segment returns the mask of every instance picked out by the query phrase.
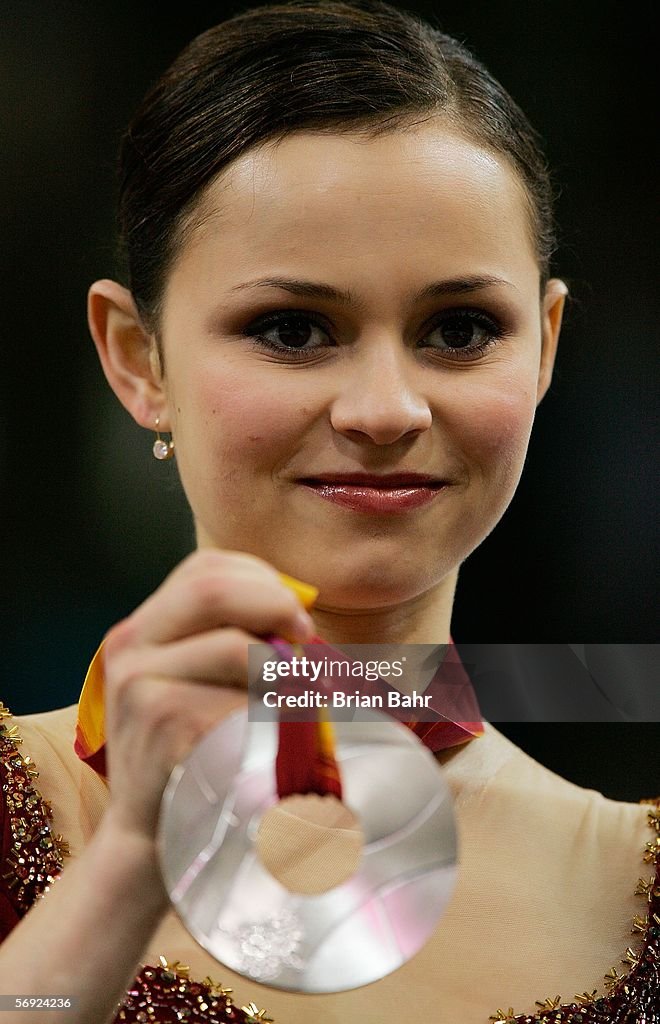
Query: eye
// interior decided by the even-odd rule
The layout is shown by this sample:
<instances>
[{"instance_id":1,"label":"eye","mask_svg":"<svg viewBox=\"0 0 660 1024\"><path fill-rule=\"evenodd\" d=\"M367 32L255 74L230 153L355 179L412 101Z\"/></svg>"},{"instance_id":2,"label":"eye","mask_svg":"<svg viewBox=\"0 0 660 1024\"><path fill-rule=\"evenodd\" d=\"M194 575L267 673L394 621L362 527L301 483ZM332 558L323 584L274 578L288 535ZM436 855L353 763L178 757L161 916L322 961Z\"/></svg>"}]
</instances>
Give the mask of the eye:
<instances>
[{"instance_id":1,"label":"eye","mask_svg":"<svg viewBox=\"0 0 660 1024\"><path fill-rule=\"evenodd\" d=\"M469 358L487 349L503 336L505 332L502 326L492 318L481 311L468 309L448 312L440 318L427 336L427 340L435 337L439 339L440 344L427 341L424 347L431 348L458 358Z\"/></svg>"},{"instance_id":2,"label":"eye","mask_svg":"<svg viewBox=\"0 0 660 1024\"><path fill-rule=\"evenodd\" d=\"M281 310L270 313L255 321L243 330L244 335L253 339L255 346L276 353L286 359L305 359L318 350L334 345L328 331L321 320L314 315L303 311ZM500 323L481 310L469 309L453 309L442 314L424 337L419 347L432 350L454 359L473 359L496 343L506 332Z\"/></svg>"},{"instance_id":3,"label":"eye","mask_svg":"<svg viewBox=\"0 0 660 1024\"><path fill-rule=\"evenodd\" d=\"M254 340L260 346L288 357L299 358L325 346L324 341L313 343L315 330L324 334L328 340L328 334L321 322L309 314L295 311L279 311L271 314L255 322L245 329L243 333ZM267 334L279 336L275 340Z\"/></svg>"}]
</instances>

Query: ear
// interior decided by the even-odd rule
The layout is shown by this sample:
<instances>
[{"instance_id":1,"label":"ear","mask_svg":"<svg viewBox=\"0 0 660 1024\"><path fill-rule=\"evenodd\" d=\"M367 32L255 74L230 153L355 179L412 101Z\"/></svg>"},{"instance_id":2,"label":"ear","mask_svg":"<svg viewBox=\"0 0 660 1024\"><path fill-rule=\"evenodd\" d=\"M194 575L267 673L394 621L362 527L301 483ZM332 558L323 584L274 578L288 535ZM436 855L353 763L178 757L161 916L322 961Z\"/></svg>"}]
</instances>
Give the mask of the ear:
<instances>
[{"instance_id":1,"label":"ear","mask_svg":"<svg viewBox=\"0 0 660 1024\"><path fill-rule=\"evenodd\" d=\"M551 382L565 302L568 293L568 289L565 283L559 279L553 278L547 282L542 305L542 348L537 387L537 406L546 393Z\"/></svg>"},{"instance_id":2,"label":"ear","mask_svg":"<svg viewBox=\"0 0 660 1024\"><path fill-rule=\"evenodd\" d=\"M168 431L170 427L167 399L155 336L145 331L130 291L115 281L105 279L94 282L89 289L87 308L88 324L107 380L120 401L139 425L153 430L156 418L160 418L159 429Z\"/></svg>"}]
</instances>

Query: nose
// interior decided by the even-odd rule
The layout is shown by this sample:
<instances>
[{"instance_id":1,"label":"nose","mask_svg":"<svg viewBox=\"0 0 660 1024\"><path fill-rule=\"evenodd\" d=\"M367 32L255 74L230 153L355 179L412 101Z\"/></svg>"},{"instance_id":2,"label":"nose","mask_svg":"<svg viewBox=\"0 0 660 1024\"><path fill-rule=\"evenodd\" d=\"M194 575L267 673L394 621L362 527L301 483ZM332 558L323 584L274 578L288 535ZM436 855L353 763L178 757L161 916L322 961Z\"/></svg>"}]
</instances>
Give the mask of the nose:
<instances>
[{"instance_id":1,"label":"nose","mask_svg":"<svg viewBox=\"0 0 660 1024\"><path fill-rule=\"evenodd\" d=\"M331 424L337 432L357 440L365 436L378 445L392 444L403 438L421 433L431 427L432 417L431 408L420 387L420 374L423 370L415 361L413 354L403 348L400 339L393 344L380 343L377 343L354 358L349 367L344 366L340 388L331 407Z\"/></svg>"}]
</instances>

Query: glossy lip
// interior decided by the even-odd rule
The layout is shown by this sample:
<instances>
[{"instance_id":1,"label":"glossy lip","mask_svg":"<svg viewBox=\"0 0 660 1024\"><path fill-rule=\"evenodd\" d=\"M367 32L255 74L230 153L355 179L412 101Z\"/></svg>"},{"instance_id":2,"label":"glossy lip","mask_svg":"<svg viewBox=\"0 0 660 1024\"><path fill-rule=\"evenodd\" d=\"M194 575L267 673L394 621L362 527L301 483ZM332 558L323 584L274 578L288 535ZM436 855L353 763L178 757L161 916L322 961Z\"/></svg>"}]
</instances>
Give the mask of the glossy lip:
<instances>
[{"instance_id":1,"label":"glossy lip","mask_svg":"<svg viewBox=\"0 0 660 1024\"><path fill-rule=\"evenodd\" d=\"M299 482L323 499L351 510L372 514L391 514L407 512L427 504L447 489L449 482L423 474L407 473L380 475L359 473L327 475L303 479Z\"/></svg>"},{"instance_id":2,"label":"glossy lip","mask_svg":"<svg viewBox=\"0 0 660 1024\"><path fill-rule=\"evenodd\" d=\"M384 488L413 487L445 484L449 482L439 477L413 472L405 472L386 474L378 474L358 472L350 473L325 473L306 477L300 481L307 484L350 485Z\"/></svg>"}]
</instances>

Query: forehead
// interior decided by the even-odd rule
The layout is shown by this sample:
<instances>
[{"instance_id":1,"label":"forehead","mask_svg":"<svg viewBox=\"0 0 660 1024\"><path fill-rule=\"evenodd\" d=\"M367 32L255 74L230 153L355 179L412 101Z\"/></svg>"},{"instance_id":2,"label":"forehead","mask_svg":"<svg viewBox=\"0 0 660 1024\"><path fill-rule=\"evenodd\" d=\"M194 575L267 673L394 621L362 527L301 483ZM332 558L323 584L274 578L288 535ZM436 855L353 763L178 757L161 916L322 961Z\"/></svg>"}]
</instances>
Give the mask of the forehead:
<instances>
[{"instance_id":1,"label":"forehead","mask_svg":"<svg viewBox=\"0 0 660 1024\"><path fill-rule=\"evenodd\" d=\"M310 270L310 264L319 265L319 272L344 276L361 268L381 271L384 281L395 266L399 275L407 270L417 279L429 271L429 261L439 273L479 272L532 277L538 286L538 272L525 189L506 159L433 120L369 140L354 133L338 134L299 132L246 152L211 182L197 208L172 274L174 278L204 275L204 270L220 269L229 286L249 273L281 265L282 269Z\"/></svg>"}]
</instances>

